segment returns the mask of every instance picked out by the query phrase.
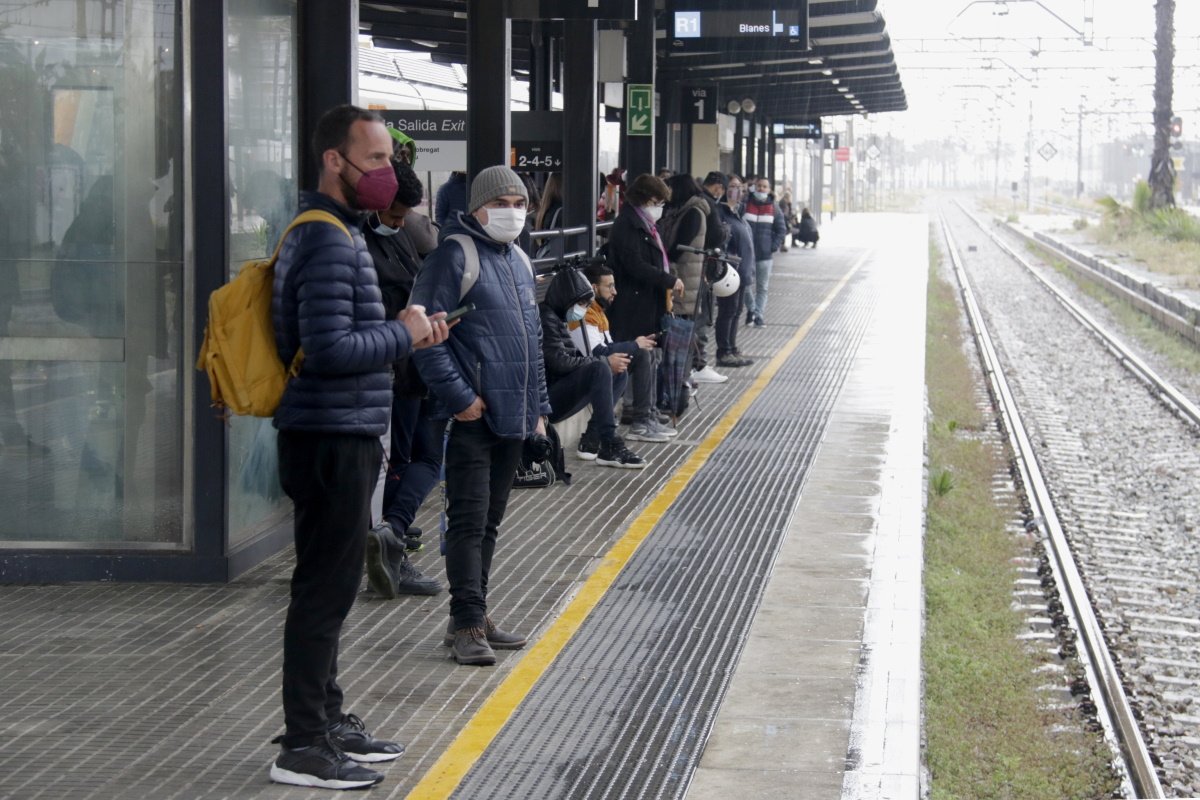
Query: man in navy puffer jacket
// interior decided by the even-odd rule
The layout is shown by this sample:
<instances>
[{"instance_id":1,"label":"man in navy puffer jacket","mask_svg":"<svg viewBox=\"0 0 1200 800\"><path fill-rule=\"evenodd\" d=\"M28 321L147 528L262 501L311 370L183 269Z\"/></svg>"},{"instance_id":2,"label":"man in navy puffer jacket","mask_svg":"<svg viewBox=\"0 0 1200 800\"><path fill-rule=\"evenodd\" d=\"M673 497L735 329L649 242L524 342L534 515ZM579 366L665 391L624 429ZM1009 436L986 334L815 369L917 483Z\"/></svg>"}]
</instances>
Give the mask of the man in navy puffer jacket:
<instances>
[{"instance_id":1,"label":"man in navy puffer jacket","mask_svg":"<svg viewBox=\"0 0 1200 800\"><path fill-rule=\"evenodd\" d=\"M525 439L535 432L545 435L544 420L551 412L541 351L541 327L530 261L514 242L524 228L528 191L517 174L504 165L484 168L471 182L469 214L457 213L441 230L439 247L426 258L411 295L410 301L441 312L472 302L476 308L460 320L445 343L416 353L414 360L435 401L434 417L451 419L445 454L447 521L444 550L450 594L450 619L445 640L459 664L493 665L496 659L493 649L518 649L526 644L524 636L499 629L488 615L487 594L492 556ZM478 256L478 274L464 295L463 275L469 258L457 236L469 237L468 248Z\"/></svg>"},{"instance_id":2,"label":"man in navy puffer jacket","mask_svg":"<svg viewBox=\"0 0 1200 800\"><path fill-rule=\"evenodd\" d=\"M325 788L361 788L379 783L383 775L354 763L393 760L403 752L403 746L371 737L359 717L342 712L343 695L336 679L339 635L361 583L372 493L382 458L380 437L386 431L391 409L391 363L412 350L445 341L447 326L441 317L430 318L416 305L387 320L376 273L360 229L362 211L387 208L397 191L391 163L392 140L378 114L343 105L327 112L317 124L312 146L320 168L319 191L302 193L300 210L321 209L342 220L351 236L333 224L314 222L299 226L286 238L276 263L272 311L279 355L288 364L301 346L305 355L299 375L289 381L273 422L278 430L280 485L293 502L296 560L284 633L283 698L286 733L277 740L283 747L269 774L277 782Z\"/></svg>"}]
</instances>

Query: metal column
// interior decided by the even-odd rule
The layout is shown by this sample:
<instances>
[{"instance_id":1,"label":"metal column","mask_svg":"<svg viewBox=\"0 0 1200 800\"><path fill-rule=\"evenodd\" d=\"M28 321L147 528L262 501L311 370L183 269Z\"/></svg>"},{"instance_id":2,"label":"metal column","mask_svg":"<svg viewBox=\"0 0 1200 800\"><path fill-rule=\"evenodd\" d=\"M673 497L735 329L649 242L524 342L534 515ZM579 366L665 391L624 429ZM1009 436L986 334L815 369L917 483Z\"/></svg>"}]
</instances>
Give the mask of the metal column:
<instances>
[{"instance_id":1,"label":"metal column","mask_svg":"<svg viewBox=\"0 0 1200 800\"><path fill-rule=\"evenodd\" d=\"M733 152L732 169L733 173L743 177L745 176L744 169L743 152L744 148L743 127L743 119L740 112L734 115L734 127L735 125Z\"/></svg>"},{"instance_id":2,"label":"metal column","mask_svg":"<svg viewBox=\"0 0 1200 800\"><path fill-rule=\"evenodd\" d=\"M469 180L485 167L509 164L511 132L510 101L511 53L511 22L507 15L506 4L492 0L468 0L467 33L468 58L467 107L467 167Z\"/></svg>"},{"instance_id":3,"label":"metal column","mask_svg":"<svg viewBox=\"0 0 1200 800\"><path fill-rule=\"evenodd\" d=\"M583 241L568 242L568 250L584 249L591 253L594 247L596 218L595 211L599 190L596 182L598 173L597 148L597 28L595 20L565 20L564 25L563 128L565 133L563 156L563 220L565 226L587 225L588 229Z\"/></svg>"},{"instance_id":4,"label":"metal column","mask_svg":"<svg viewBox=\"0 0 1200 800\"><path fill-rule=\"evenodd\" d=\"M756 167L757 123L752 117L749 121L749 135L747 138L747 147L745 167L747 174L743 176L748 179L754 172Z\"/></svg>"},{"instance_id":5,"label":"metal column","mask_svg":"<svg viewBox=\"0 0 1200 800\"><path fill-rule=\"evenodd\" d=\"M655 0L638 0L637 14L639 19L630 26L628 33L627 62L628 83L655 85L656 75ZM656 152L655 145L656 139L662 136L663 132L656 129L658 122L657 118L652 121L653 136L621 136L625 159L621 164L627 168L627 180L644 173L654 173Z\"/></svg>"},{"instance_id":6,"label":"metal column","mask_svg":"<svg viewBox=\"0 0 1200 800\"><path fill-rule=\"evenodd\" d=\"M299 77L300 140L305 156L300 158L301 188L315 190L317 185L318 166L307 152L317 122L326 111L339 105L355 102L357 93L357 47L359 8L358 0L302 0L299 9L300 36ZM223 155L221 163L228 157Z\"/></svg>"}]
</instances>

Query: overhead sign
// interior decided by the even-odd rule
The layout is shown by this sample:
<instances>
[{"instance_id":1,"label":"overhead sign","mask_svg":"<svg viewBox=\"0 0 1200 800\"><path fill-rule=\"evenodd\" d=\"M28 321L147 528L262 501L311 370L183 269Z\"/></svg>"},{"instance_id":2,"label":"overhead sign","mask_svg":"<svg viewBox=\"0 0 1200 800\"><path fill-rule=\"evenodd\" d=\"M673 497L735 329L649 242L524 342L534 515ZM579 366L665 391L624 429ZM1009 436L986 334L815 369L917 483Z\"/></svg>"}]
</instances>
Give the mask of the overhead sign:
<instances>
[{"instance_id":1,"label":"overhead sign","mask_svg":"<svg viewBox=\"0 0 1200 800\"><path fill-rule=\"evenodd\" d=\"M829 133L824 135L824 143L825 149L835 150L839 148L840 142L840 134L836 133Z\"/></svg>"},{"instance_id":2,"label":"overhead sign","mask_svg":"<svg viewBox=\"0 0 1200 800\"><path fill-rule=\"evenodd\" d=\"M668 36L675 49L694 49L717 46L727 49L741 42L757 47L763 45L772 48L791 50L808 50L809 23L808 18L808 0L786 2L782 0L742 0L735 9L717 0L674 0L668 6L671 27Z\"/></svg>"},{"instance_id":3,"label":"overhead sign","mask_svg":"<svg viewBox=\"0 0 1200 800\"><path fill-rule=\"evenodd\" d=\"M684 87L683 94L682 122L697 124L715 124L717 107L716 100L718 88L714 85L699 87Z\"/></svg>"},{"instance_id":4,"label":"overhead sign","mask_svg":"<svg viewBox=\"0 0 1200 800\"><path fill-rule=\"evenodd\" d=\"M407 111L385 110L379 112L389 127L395 127L415 140L418 166L422 171L465 171L467 164L467 111ZM512 113L511 144L511 166L537 171L552 171L561 168L563 145L562 112L550 111L524 111Z\"/></svg>"},{"instance_id":5,"label":"overhead sign","mask_svg":"<svg viewBox=\"0 0 1200 800\"><path fill-rule=\"evenodd\" d=\"M801 123L773 123L772 132L775 138L786 139L801 139L822 140L822 127L820 121Z\"/></svg>"},{"instance_id":6,"label":"overhead sign","mask_svg":"<svg viewBox=\"0 0 1200 800\"><path fill-rule=\"evenodd\" d=\"M379 112L389 127L394 127L415 140L417 163L421 170L436 171L465 171L467 161L466 128L467 111L394 111L386 110Z\"/></svg>"},{"instance_id":7,"label":"overhead sign","mask_svg":"<svg viewBox=\"0 0 1200 800\"><path fill-rule=\"evenodd\" d=\"M626 134L636 136L649 136L653 135L654 116L653 111L653 84L627 84L626 109Z\"/></svg>"},{"instance_id":8,"label":"overhead sign","mask_svg":"<svg viewBox=\"0 0 1200 800\"><path fill-rule=\"evenodd\" d=\"M624 20L637 21L637 0L509 0L509 17L515 19L569 19Z\"/></svg>"}]
</instances>

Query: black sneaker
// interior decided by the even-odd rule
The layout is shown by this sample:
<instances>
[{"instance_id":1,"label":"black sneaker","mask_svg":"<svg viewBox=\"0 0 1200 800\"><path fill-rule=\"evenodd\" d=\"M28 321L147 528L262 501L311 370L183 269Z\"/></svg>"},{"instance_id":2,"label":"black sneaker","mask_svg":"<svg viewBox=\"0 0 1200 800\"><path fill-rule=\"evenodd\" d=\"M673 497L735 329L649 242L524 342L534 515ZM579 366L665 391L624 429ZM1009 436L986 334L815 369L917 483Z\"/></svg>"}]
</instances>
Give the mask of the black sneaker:
<instances>
[{"instance_id":1,"label":"black sneaker","mask_svg":"<svg viewBox=\"0 0 1200 800\"><path fill-rule=\"evenodd\" d=\"M396 598L396 577L391 558L392 554L389 545L394 535L389 523L382 521L367 531L366 552L366 569L369 587L377 594L386 599Z\"/></svg>"},{"instance_id":2,"label":"black sneaker","mask_svg":"<svg viewBox=\"0 0 1200 800\"><path fill-rule=\"evenodd\" d=\"M596 461L597 465L629 469L642 469L645 465L645 461L641 457L629 450L619 438L615 438L601 445Z\"/></svg>"},{"instance_id":3,"label":"black sneaker","mask_svg":"<svg viewBox=\"0 0 1200 800\"><path fill-rule=\"evenodd\" d=\"M384 776L380 773L359 765L333 743L327 735L312 745L298 748L281 747L281 752L270 769L270 778L273 782L308 787L331 789L357 789L371 787L381 782Z\"/></svg>"},{"instance_id":4,"label":"black sneaker","mask_svg":"<svg viewBox=\"0 0 1200 800\"><path fill-rule=\"evenodd\" d=\"M589 461L596 460L601 447L599 435L587 430L586 429L580 438L576 453L577 457L583 460Z\"/></svg>"},{"instance_id":5,"label":"black sneaker","mask_svg":"<svg viewBox=\"0 0 1200 800\"><path fill-rule=\"evenodd\" d=\"M405 751L404 746L398 743L376 739L367 731L361 718L353 714L345 714L341 722L329 728L329 737L333 744L354 761L368 763L390 761L399 758Z\"/></svg>"},{"instance_id":6,"label":"black sneaker","mask_svg":"<svg viewBox=\"0 0 1200 800\"><path fill-rule=\"evenodd\" d=\"M403 540L408 551L413 552L417 552L422 550L424 546L422 539L423 535L423 530L418 527L410 525L404 534Z\"/></svg>"},{"instance_id":7,"label":"black sneaker","mask_svg":"<svg viewBox=\"0 0 1200 800\"><path fill-rule=\"evenodd\" d=\"M754 320L754 315L753 311L748 311L745 324L749 326L753 324Z\"/></svg>"},{"instance_id":8,"label":"black sneaker","mask_svg":"<svg viewBox=\"0 0 1200 800\"><path fill-rule=\"evenodd\" d=\"M396 582L395 593L401 595L420 595L431 596L439 594L443 587L437 579L425 576L411 563L406 554L396 570Z\"/></svg>"}]
</instances>

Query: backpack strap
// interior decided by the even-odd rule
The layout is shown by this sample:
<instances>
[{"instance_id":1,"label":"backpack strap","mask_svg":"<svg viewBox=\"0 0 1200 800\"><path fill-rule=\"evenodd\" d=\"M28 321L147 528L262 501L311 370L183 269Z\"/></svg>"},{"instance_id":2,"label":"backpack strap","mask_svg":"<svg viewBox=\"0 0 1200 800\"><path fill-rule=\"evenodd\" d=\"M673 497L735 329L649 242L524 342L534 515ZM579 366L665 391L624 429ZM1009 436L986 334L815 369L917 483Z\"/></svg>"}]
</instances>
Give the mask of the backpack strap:
<instances>
[{"instance_id":1,"label":"backpack strap","mask_svg":"<svg viewBox=\"0 0 1200 800\"><path fill-rule=\"evenodd\" d=\"M480 270L480 261L477 247L474 237L464 234L451 234L445 239L457 242L464 253L464 269L460 287L460 302L477 282ZM512 248L518 255L520 259L532 277L536 277L533 267L528 255L518 246L514 244Z\"/></svg>"},{"instance_id":2,"label":"backpack strap","mask_svg":"<svg viewBox=\"0 0 1200 800\"><path fill-rule=\"evenodd\" d=\"M319 209L309 209L296 216L280 236L269 262L271 269L273 269L287 235L296 227L311 222L324 222L334 225L344 233L350 240L352 247L354 242L352 235L342 220L330 212ZM289 366L287 374L290 378L298 376L305 356L302 348L298 348Z\"/></svg>"}]
</instances>

